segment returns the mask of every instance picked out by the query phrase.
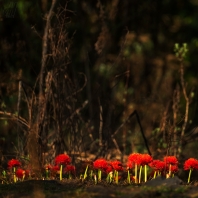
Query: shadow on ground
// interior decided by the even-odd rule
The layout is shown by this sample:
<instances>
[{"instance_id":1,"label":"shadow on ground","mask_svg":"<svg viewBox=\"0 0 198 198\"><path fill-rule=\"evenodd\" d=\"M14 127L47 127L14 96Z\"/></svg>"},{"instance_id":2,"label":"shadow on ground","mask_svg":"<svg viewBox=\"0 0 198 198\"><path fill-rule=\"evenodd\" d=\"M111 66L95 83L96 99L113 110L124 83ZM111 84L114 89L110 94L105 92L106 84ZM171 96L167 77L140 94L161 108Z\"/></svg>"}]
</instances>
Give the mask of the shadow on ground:
<instances>
[{"instance_id":1,"label":"shadow on ground","mask_svg":"<svg viewBox=\"0 0 198 198\"><path fill-rule=\"evenodd\" d=\"M121 184L118 185L112 184L111 185L104 182L96 185L93 182L89 181L82 182L81 180L65 180L61 182L54 180L30 180L13 184L0 184L0 197L3 198L55 198L63 197L78 198L84 197L89 198L127 198L131 197L142 198L151 198L160 197L165 198L169 197L176 198L174 197L186 198L190 197L193 198L198 197L198 187L195 185L187 185L179 183L173 181L167 185L167 180L160 179L148 182L147 185ZM178 182L180 181L176 179Z\"/></svg>"}]
</instances>

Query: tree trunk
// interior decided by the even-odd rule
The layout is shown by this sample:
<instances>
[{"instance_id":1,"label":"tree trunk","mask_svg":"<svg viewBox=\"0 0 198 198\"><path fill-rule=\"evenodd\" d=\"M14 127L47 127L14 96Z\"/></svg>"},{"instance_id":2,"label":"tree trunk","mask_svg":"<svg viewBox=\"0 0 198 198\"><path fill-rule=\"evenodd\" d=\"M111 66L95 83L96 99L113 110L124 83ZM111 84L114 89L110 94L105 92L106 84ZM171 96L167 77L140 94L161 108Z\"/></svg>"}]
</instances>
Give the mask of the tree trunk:
<instances>
[{"instance_id":1,"label":"tree trunk","mask_svg":"<svg viewBox=\"0 0 198 198\"><path fill-rule=\"evenodd\" d=\"M39 143L39 138L37 132L37 128L35 124L34 124L30 130L29 133L27 143L27 148L29 155L30 164L30 168L32 176L34 175L36 177L40 178L41 168L41 159L40 154L41 156L41 151Z\"/></svg>"}]
</instances>

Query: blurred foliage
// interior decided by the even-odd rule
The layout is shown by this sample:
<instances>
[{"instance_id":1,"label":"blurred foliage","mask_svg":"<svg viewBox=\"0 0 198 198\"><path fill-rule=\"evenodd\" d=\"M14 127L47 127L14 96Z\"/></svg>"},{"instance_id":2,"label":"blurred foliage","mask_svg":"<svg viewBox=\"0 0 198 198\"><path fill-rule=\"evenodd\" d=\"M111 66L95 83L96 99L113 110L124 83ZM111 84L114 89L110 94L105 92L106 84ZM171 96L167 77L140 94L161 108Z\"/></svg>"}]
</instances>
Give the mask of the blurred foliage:
<instances>
[{"instance_id":1,"label":"blurred foliage","mask_svg":"<svg viewBox=\"0 0 198 198\"><path fill-rule=\"evenodd\" d=\"M198 16L198 0L189 1L183 0L152 0L140 1L136 0L130 1L112 0L108 1L102 0L95 1L85 0L73 0L69 1L59 0L55 11L61 6L65 7L67 1L67 33L72 42L69 52L70 63L68 71L77 83L82 83L78 78L78 72L83 72L88 79L86 88L77 97L77 104L81 104L88 99L89 105L81 111L84 122L91 122L93 138L98 139L100 104L103 108L103 137L108 140L108 148L115 147L110 137L120 125L134 110L138 111L153 156L163 154L167 151L157 147L167 147L167 141L164 134L169 133L173 123L172 100L174 91L179 84L181 94L180 109L177 124L179 129L182 125L185 112L185 105L180 84L179 69L179 64L174 52L174 43L182 44L187 42L189 51L186 55L185 63L185 80L187 84L187 93L193 95L190 107L189 121L187 131L198 122L197 112L198 56L198 26L197 22ZM0 109L12 112L17 111L18 89L18 83L21 79L27 86L33 87L37 79L41 66L42 40L45 24L44 18L50 7L52 1L46 0L31 1L23 0L18 0L14 17L8 17L5 13L11 1L0 2L4 14L1 14L0 27L1 42L0 49ZM127 139L123 135L123 128L116 134L120 147L123 152L122 142L127 141L125 152L139 151L146 152L145 146L140 134L140 130L136 118L131 118L125 128ZM1 121L1 138L5 137L3 151L8 153L13 152L13 146L9 140L10 136L16 139L16 124L6 125L6 121ZM26 116L28 110L24 104L19 115ZM164 111L168 110L166 120L162 122ZM161 123L166 122L165 131L161 131Z\"/></svg>"}]
</instances>

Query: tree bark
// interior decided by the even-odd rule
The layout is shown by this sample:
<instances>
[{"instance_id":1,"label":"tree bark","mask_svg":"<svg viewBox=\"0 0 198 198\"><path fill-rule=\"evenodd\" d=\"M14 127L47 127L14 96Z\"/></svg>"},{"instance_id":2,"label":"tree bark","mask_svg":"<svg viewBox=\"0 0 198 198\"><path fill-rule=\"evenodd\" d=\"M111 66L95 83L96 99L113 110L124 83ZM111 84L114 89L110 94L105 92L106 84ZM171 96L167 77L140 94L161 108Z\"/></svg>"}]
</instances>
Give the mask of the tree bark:
<instances>
[{"instance_id":1,"label":"tree bark","mask_svg":"<svg viewBox=\"0 0 198 198\"><path fill-rule=\"evenodd\" d=\"M56 0L53 0L48 14L47 15L46 20L46 24L43 37L42 56L41 64L41 68L39 76L39 89L38 104L38 108L35 121L30 123L33 123L30 127L30 129L27 142L27 150L28 150L31 167L32 172L38 176L39 178L39 173L41 169L42 165L42 154L40 141L42 130L42 125L45 115L45 100L44 87L45 71L47 59L48 47L48 36L50 29L51 25L50 24L56 2Z\"/></svg>"}]
</instances>

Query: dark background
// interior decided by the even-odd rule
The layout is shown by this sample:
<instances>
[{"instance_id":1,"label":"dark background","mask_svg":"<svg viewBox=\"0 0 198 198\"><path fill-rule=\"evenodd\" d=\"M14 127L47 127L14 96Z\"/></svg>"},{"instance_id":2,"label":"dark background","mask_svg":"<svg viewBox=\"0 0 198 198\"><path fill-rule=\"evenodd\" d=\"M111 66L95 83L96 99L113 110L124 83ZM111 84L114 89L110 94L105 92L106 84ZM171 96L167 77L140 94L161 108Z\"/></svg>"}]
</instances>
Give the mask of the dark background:
<instances>
[{"instance_id":1,"label":"dark background","mask_svg":"<svg viewBox=\"0 0 198 198\"><path fill-rule=\"evenodd\" d=\"M188 43L188 52L184 59L184 78L186 85L186 90L190 100L188 120L185 135L189 133L197 124L198 118L197 100L198 66L198 0L189 1L183 0L102 0L98 1L86 0L77 0L63 1L59 0L56 4L51 22L51 39L48 37L48 56L45 69L44 80L46 82L48 72L52 74L52 82L50 87L51 93L47 100L43 124L39 132L39 143L42 148L43 162L49 162L48 153L55 155L65 151L74 156L84 152L92 153L97 157L102 156L106 157L112 153L118 156L128 155L133 152L148 152L140 128L141 123L151 154L156 158L160 158L167 154L175 154L175 149L172 145L175 130L178 142L181 137L181 128L184 122L186 103L182 89L180 75L180 64L174 52L174 43ZM38 81L41 68L42 52L42 40L46 23L45 17L51 6L51 1L47 0L34 1L24 0L15 1L0 1L1 18L0 25L0 110L18 115L30 122L28 115L27 97L32 98L32 93L37 98L40 89ZM14 118L1 114L0 127L0 148L3 161L14 156L28 155L26 149L28 129L22 125ZM183 144L181 157L185 159L189 157L197 157L197 145L195 141L196 135L196 129L194 134L190 134ZM177 118L174 122L173 98L175 89L178 94L177 107ZM138 114L140 123L137 119L136 114L127 119L135 110ZM60 53L53 54L53 46L57 47ZM40 112L32 112L32 118ZM115 131L127 120L128 120L117 132ZM19 82L22 82L23 88L19 88ZM32 106L33 110L37 109L36 104ZM47 89L45 82L43 90ZM19 90L21 90L21 95L19 99ZM63 13L59 11L66 9ZM54 145L54 150L50 150Z\"/></svg>"}]
</instances>

